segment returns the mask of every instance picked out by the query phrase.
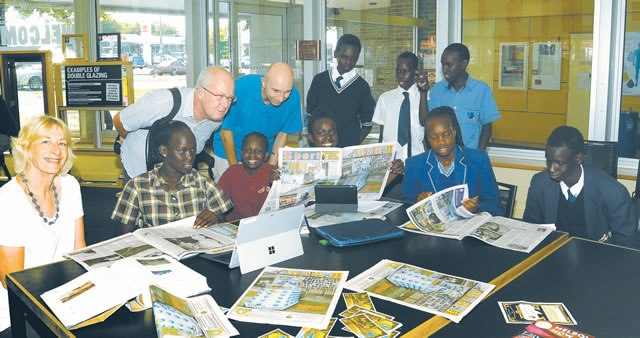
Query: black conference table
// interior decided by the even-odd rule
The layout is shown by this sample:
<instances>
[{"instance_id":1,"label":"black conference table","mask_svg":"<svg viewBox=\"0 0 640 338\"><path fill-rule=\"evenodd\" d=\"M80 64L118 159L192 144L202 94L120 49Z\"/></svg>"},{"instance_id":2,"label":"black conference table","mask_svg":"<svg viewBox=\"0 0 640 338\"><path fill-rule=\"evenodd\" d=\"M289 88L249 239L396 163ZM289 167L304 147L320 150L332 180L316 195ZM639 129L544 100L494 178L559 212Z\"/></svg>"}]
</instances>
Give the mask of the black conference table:
<instances>
[{"instance_id":1,"label":"black conference table","mask_svg":"<svg viewBox=\"0 0 640 338\"><path fill-rule=\"evenodd\" d=\"M502 285L507 283L522 270L546 256L566 240L567 233L553 232L530 254L500 249L472 238L466 238L460 241L410 233L405 233L404 237L364 245L342 248L320 245L318 236L313 233L302 236L304 255L279 263L274 266L293 268L327 270L348 270L350 279L383 259L389 259L449 274L485 282L496 279L496 283ZM72 261L68 260L10 274L7 280L12 314L12 330L16 338L24 331L24 313L35 328L43 323L58 336L97 337L155 337L156 333L151 309L134 314L123 307L102 323L71 331L66 330L50 311L41 298L41 294L63 284L85 272L81 266ZM229 270L226 266L196 256L181 262L207 277L209 285L212 289L210 293L220 306L231 307L256 278L261 270L242 275L238 269ZM430 314L378 299L372 298L378 311L394 316L404 325L399 329L403 335L434 316ZM243 337L256 337L279 327L294 337L300 329L296 327L278 326L231 321ZM402 207L387 215L389 221L400 225L408 219ZM342 324L336 323L331 335L346 336L350 334L341 330ZM342 297L337 306L334 316L346 309ZM421 327L408 335L417 337L426 335Z\"/></svg>"},{"instance_id":2,"label":"black conference table","mask_svg":"<svg viewBox=\"0 0 640 338\"><path fill-rule=\"evenodd\" d=\"M450 323L432 337L510 337L524 330L525 324L506 324L497 303L501 301L562 302L568 308L578 325L568 327L599 338L606 337L640 337L640 293L637 289L640 285L640 251L572 237L568 242L506 286L483 301L458 324Z\"/></svg>"}]
</instances>

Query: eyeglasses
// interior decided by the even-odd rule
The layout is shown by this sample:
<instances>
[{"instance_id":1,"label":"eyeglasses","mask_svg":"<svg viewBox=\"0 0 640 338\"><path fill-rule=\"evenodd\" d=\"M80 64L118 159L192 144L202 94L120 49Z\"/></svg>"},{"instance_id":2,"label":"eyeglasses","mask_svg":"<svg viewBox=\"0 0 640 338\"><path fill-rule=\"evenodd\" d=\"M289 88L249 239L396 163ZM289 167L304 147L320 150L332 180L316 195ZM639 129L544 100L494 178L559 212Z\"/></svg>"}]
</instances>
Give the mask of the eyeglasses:
<instances>
[{"instance_id":1,"label":"eyeglasses","mask_svg":"<svg viewBox=\"0 0 640 338\"><path fill-rule=\"evenodd\" d=\"M227 96L222 94L218 94L214 93L207 89L203 87L199 87L202 89L216 98L216 99L221 100L225 99L230 103L235 103L237 99L235 96Z\"/></svg>"}]
</instances>

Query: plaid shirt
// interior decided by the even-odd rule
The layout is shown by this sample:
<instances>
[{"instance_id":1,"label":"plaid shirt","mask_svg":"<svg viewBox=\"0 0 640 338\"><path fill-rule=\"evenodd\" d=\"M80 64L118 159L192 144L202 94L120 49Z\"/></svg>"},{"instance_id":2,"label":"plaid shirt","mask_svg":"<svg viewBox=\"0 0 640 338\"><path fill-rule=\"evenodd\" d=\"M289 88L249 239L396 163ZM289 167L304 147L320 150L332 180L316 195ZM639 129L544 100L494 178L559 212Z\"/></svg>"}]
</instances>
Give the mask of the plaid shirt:
<instances>
[{"instance_id":1,"label":"plaid shirt","mask_svg":"<svg viewBox=\"0 0 640 338\"><path fill-rule=\"evenodd\" d=\"M200 214L203 210L209 210L217 214L223 214L234 206L231 201L222 190L218 188L210 178L202 175L195 169L181 178L177 185L176 190L171 190L169 184L160 176L158 171L162 164L157 164L153 169L132 179L125 185L111 216L112 219L126 225L136 225L140 227L153 227Z\"/></svg>"}]
</instances>

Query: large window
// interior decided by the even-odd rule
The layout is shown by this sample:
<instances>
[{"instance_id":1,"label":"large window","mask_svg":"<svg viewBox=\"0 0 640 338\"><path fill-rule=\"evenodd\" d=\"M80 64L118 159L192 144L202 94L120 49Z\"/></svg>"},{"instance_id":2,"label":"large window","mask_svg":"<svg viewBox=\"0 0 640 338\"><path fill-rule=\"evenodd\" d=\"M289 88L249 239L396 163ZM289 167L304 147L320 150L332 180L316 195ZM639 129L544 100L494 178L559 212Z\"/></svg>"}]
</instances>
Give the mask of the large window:
<instances>
[{"instance_id":1,"label":"large window","mask_svg":"<svg viewBox=\"0 0 640 338\"><path fill-rule=\"evenodd\" d=\"M487 82L492 89L502 118L493 123L493 135L492 146L512 146L533 149L542 149L550 132L557 126L568 125L576 127L587 137L589 129L591 74L593 50L594 0L539 1L477 0L464 0L463 5L463 43L469 47L471 55L468 71L474 78Z\"/></svg>"},{"instance_id":2,"label":"large window","mask_svg":"<svg viewBox=\"0 0 640 338\"><path fill-rule=\"evenodd\" d=\"M640 111L640 40L640 0L628 0L626 6L626 23L624 31L625 35L622 58L622 87L620 111L618 130L619 151L620 157L638 158L640 154L640 128L638 128L638 111Z\"/></svg>"},{"instance_id":3,"label":"large window","mask_svg":"<svg viewBox=\"0 0 640 338\"><path fill-rule=\"evenodd\" d=\"M138 0L125 2L114 0L99 0L98 33L121 33L121 52L123 57L133 62L135 99L139 99L143 94L154 89L186 86L186 70L188 66L186 62L186 48L184 2L167 0L151 1ZM104 45L100 49L111 47Z\"/></svg>"},{"instance_id":4,"label":"large window","mask_svg":"<svg viewBox=\"0 0 640 338\"><path fill-rule=\"evenodd\" d=\"M1 1L0 6L0 46L16 50L51 50L53 62L59 62L63 61L62 50L62 34L74 34L74 23L73 0L65 1ZM17 102L20 126L34 116L44 114L45 110L43 83L44 74L41 62L27 61L20 60L12 64L16 71L17 87ZM2 93L7 101L7 97L8 93Z\"/></svg>"}]
</instances>

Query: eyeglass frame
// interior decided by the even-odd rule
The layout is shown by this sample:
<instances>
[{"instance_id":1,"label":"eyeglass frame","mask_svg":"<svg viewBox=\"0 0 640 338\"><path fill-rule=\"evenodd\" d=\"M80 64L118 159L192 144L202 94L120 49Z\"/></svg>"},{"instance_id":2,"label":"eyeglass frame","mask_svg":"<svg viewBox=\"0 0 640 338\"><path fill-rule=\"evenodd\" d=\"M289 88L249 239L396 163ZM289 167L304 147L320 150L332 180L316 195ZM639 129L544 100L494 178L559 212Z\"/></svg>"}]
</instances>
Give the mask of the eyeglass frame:
<instances>
[{"instance_id":1,"label":"eyeglass frame","mask_svg":"<svg viewBox=\"0 0 640 338\"><path fill-rule=\"evenodd\" d=\"M204 87L200 87L198 88L202 89L213 96L221 100L223 98L225 99L231 104L235 103L237 101L237 97L235 96L228 96L221 94L216 94L212 92Z\"/></svg>"}]
</instances>

